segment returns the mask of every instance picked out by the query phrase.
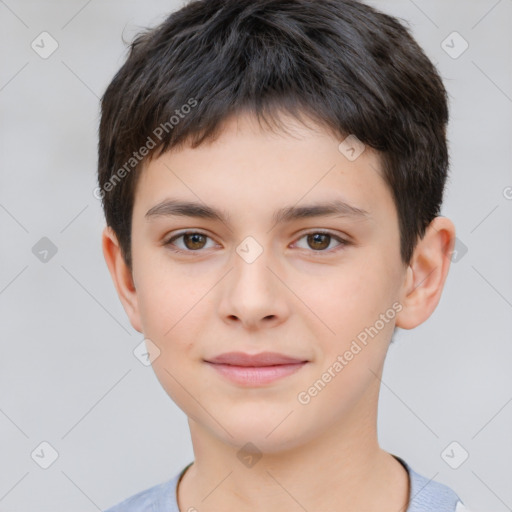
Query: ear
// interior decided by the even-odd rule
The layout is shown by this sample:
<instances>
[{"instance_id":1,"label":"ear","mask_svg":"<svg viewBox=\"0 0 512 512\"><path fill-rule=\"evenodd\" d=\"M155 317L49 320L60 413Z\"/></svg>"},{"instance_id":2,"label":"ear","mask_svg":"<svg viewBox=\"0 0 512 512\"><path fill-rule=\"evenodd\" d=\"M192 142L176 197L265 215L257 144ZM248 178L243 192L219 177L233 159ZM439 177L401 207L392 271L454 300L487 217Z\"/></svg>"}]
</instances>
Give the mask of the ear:
<instances>
[{"instance_id":1,"label":"ear","mask_svg":"<svg viewBox=\"0 0 512 512\"><path fill-rule=\"evenodd\" d=\"M118 240L112 228L106 226L103 231L102 238L102 246L104 257L119 297L122 304L133 328L142 333L137 294L134 283L132 274L123 257Z\"/></svg>"},{"instance_id":2,"label":"ear","mask_svg":"<svg viewBox=\"0 0 512 512\"><path fill-rule=\"evenodd\" d=\"M407 272L406 279L402 288L400 301L403 308L396 317L396 326L405 329L412 329L421 324L430 317L439 302L450 265L452 252L455 244L455 226L447 217L435 217L427 228L423 237L417 244Z\"/></svg>"}]
</instances>

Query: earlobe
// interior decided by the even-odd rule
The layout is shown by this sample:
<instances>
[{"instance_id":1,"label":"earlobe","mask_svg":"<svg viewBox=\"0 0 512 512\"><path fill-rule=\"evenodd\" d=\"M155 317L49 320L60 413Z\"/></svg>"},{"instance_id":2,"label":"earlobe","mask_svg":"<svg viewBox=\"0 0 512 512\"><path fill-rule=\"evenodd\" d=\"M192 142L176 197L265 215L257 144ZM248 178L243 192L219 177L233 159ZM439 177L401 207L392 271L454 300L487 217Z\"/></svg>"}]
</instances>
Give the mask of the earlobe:
<instances>
[{"instance_id":1,"label":"earlobe","mask_svg":"<svg viewBox=\"0 0 512 512\"><path fill-rule=\"evenodd\" d=\"M449 219L444 217L436 217L427 228L425 234L416 247L410 264L407 269L401 296L402 311L396 316L396 326L405 329L413 329L428 319L438 305L447 276L451 261L451 255L455 242L455 227Z\"/></svg>"},{"instance_id":2,"label":"earlobe","mask_svg":"<svg viewBox=\"0 0 512 512\"><path fill-rule=\"evenodd\" d=\"M124 309L128 316L131 324L138 332L142 333L142 330L138 305L138 298L132 274L123 257L121 249L116 235L110 226L106 226L103 231L102 238L102 248L105 260L117 292Z\"/></svg>"}]
</instances>

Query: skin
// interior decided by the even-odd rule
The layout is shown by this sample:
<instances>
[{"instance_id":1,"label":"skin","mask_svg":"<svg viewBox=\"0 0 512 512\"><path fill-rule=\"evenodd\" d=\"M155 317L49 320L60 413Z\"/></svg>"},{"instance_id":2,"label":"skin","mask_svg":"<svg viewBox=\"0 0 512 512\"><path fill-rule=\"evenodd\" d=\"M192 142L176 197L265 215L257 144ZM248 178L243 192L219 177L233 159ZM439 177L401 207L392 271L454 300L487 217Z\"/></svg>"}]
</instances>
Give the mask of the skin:
<instances>
[{"instance_id":1,"label":"skin","mask_svg":"<svg viewBox=\"0 0 512 512\"><path fill-rule=\"evenodd\" d=\"M341 139L311 122L307 126L283 115L288 133L261 127L249 113L228 118L219 137L194 149L187 146L169 151L145 164L135 195L132 231L133 273L125 264L114 232L106 226L102 240L104 255L118 293L133 327L156 345L161 353L151 364L165 391L188 416L194 452L194 463L185 473L177 490L179 510L272 512L335 511L396 512L406 509L410 492L407 472L395 458L379 447L377 436L377 408L382 370L394 326L409 330L426 321L438 305L448 271L455 238L454 224L444 216L435 218L416 247L410 266L400 260L398 216L391 194L381 175L379 155L369 147L353 162L337 149ZM203 361L230 350L254 353L273 351L310 361L296 373L261 387L245 387L229 382ZM294 220L287 224L273 224L272 213L283 206L308 204L338 198L370 212L367 220L332 216ZM373 325L396 302L402 308L307 405L298 402L298 393L308 390L366 328ZM232 217L229 224L209 219L159 216L149 219L144 216L151 207L170 197L204 203L224 210ZM264 251L250 264L235 251L248 235L254 238ZM242 464L236 453L250 441L263 456L251 467ZM206 234L208 238L174 240L174 247L188 252L177 254L163 243L188 228ZM343 247L333 236L317 243L304 235L326 230L352 243Z\"/></svg>"}]
</instances>

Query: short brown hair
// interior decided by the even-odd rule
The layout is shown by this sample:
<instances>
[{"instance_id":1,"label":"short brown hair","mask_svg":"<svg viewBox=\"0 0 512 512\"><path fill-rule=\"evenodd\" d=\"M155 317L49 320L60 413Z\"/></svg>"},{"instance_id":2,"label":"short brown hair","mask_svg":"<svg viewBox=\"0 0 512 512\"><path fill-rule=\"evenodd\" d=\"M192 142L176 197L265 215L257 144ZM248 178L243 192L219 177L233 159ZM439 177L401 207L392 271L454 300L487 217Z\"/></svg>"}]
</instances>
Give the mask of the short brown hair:
<instances>
[{"instance_id":1,"label":"short brown hair","mask_svg":"<svg viewBox=\"0 0 512 512\"><path fill-rule=\"evenodd\" d=\"M447 95L441 79L433 65L403 25L398 20L356 0L194 0L172 13L159 25L138 34L131 44L127 60L111 81L102 99L99 136L97 197L101 197L107 223L117 235L125 261L131 269L131 223L137 179L142 163L188 141L195 148L207 138L214 139L227 117L248 110L260 119L277 121L280 110L300 119L303 113L342 137L352 134L365 144L380 151L384 177L391 191L398 212L402 262L408 265L417 241L433 218L439 214L448 167L446 128L448 120Z\"/></svg>"}]
</instances>

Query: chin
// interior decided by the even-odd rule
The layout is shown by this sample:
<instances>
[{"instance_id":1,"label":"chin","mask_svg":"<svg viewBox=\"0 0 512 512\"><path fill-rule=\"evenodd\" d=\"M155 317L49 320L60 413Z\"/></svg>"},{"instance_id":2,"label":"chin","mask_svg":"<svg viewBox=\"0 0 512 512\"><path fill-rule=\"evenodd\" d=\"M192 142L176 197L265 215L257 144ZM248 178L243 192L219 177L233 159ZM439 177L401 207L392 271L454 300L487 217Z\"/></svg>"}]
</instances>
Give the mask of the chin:
<instances>
[{"instance_id":1,"label":"chin","mask_svg":"<svg viewBox=\"0 0 512 512\"><path fill-rule=\"evenodd\" d=\"M283 421L287 414L281 414L280 418L277 422L272 414L267 417L258 416L257 418L246 416L242 418L230 418L225 415L222 424L230 434L216 424L214 428L217 434L226 444L230 444L238 450L242 449L244 452L253 453L259 452L268 454L277 453L293 449L308 441L307 436L303 429L305 425L296 425L292 419L293 413ZM315 437L313 433L311 437Z\"/></svg>"}]
</instances>

